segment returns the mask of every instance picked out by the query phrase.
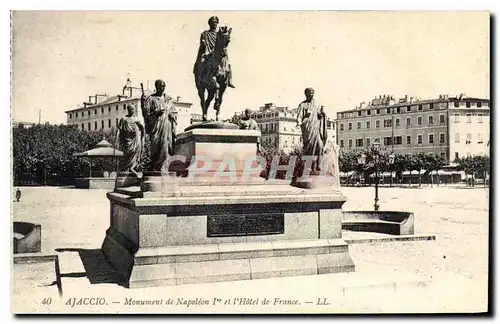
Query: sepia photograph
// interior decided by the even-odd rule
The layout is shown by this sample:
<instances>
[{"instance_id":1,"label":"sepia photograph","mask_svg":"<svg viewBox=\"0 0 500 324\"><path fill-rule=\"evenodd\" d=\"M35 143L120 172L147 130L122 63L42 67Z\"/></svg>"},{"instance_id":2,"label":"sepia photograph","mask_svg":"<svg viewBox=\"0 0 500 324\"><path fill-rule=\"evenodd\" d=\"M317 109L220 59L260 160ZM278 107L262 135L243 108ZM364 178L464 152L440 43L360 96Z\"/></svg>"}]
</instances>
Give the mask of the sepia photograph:
<instances>
[{"instance_id":1,"label":"sepia photograph","mask_svg":"<svg viewBox=\"0 0 500 324\"><path fill-rule=\"evenodd\" d=\"M492 13L485 11L329 11L157 10L139 11L83 10L78 11L12 10L11 18L10 196L10 302L12 314L482 314L491 311L490 284L490 139Z\"/></svg>"}]
</instances>

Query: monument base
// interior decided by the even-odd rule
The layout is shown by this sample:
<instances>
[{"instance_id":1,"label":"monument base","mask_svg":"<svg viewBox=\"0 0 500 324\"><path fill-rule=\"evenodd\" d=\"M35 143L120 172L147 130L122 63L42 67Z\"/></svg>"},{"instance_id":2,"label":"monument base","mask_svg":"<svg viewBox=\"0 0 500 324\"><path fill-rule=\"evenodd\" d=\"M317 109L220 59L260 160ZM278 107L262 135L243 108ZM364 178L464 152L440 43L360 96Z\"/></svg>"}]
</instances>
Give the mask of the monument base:
<instances>
[{"instance_id":1,"label":"monument base","mask_svg":"<svg viewBox=\"0 0 500 324\"><path fill-rule=\"evenodd\" d=\"M107 193L111 203L111 225L101 248L109 262L119 273L127 288L223 281L258 279L262 278L319 274L354 271L355 267L348 251L348 245L341 239L341 207L346 199L334 190L307 190L293 187L288 184L268 184L261 186L204 186L180 185L181 196L164 196L160 194L135 199L122 188L119 192Z\"/></svg>"},{"instance_id":2,"label":"monument base","mask_svg":"<svg viewBox=\"0 0 500 324\"><path fill-rule=\"evenodd\" d=\"M355 271L355 267L348 251L348 245L341 239L294 240L284 241L227 243L196 245L189 245L149 248L141 248L134 254L124 246L118 243L120 234L114 231L108 231L103 247L108 257L112 251L114 265L122 269L121 274L126 287L133 288L227 281L261 279L265 278L323 274Z\"/></svg>"}]
</instances>

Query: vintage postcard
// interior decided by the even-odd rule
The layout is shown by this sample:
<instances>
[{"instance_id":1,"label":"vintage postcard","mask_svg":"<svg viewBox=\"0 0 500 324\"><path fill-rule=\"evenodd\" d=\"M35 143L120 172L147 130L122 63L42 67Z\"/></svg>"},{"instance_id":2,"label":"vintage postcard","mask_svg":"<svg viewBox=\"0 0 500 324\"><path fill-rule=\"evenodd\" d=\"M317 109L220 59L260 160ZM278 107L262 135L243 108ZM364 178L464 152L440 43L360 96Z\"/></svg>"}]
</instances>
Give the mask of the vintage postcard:
<instances>
[{"instance_id":1,"label":"vintage postcard","mask_svg":"<svg viewBox=\"0 0 500 324\"><path fill-rule=\"evenodd\" d=\"M490 162L490 12L482 11L12 11L11 16L12 89L11 311L16 314L191 314L250 314L483 313L488 311Z\"/></svg>"}]
</instances>

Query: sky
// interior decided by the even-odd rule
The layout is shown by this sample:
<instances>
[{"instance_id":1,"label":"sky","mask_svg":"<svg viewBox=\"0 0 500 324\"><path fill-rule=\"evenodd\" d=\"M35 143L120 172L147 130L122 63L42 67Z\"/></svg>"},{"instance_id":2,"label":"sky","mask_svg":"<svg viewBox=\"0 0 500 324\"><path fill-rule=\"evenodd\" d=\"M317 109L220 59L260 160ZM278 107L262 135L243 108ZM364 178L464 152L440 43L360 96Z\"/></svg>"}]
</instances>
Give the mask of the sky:
<instances>
[{"instance_id":1,"label":"sky","mask_svg":"<svg viewBox=\"0 0 500 324\"><path fill-rule=\"evenodd\" d=\"M154 80L160 78L166 81L168 94L193 103L194 112L201 112L192 70L198 47L200 33L208 27L207 21L210 16L217 15L221 24L232 27L232 38L228 49L236 89L227 89L220 115L227 117L246 108L257 109L265 103L296 107L304 98L305 87L314 87L316 100L325 107L327 114L335 117L336 112L355 108L361 102L385 94L401 97L437 98L441 94L457 95L461 93L482 98L490 98L489 13L485 11L466 12L444 11L437 12L272 11L41 11L16 11L12 18L12 117L14 121L37 121L40 109L42 122L63 123L67 120L64 111L82 106L89 96L98 93L119 94L128 76L136 87L142 82L153 87ZM208 117L215 117L212 108Z\"/></svg>"}]
</instances>

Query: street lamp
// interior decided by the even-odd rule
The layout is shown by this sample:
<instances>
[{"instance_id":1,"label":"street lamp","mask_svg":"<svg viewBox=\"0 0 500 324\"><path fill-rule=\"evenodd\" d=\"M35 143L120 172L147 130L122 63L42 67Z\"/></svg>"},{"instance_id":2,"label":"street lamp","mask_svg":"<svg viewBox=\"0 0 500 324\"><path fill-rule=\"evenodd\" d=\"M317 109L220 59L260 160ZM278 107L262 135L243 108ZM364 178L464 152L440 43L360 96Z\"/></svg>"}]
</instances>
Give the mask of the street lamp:
<instances>
[{"instance_id":1,"label":"street lamp","mask_svg":"<svg viewBox=\"0 0 500 324\"><path fill-rule=\"evenodd\" d=\"M378 191L379 177L380 152L380 142L377 140L375 140L369 150L371 154L373 160L368 166L366 161L367 155L363 152L358 158L358 164L369 167L375 167L375 190L374 207L375 211L378 211L380 206L379 203ZM393 164L395 159L395 155L393 151L389 156L389 164ZM392 173L391 176L392 178Z\"/></svg>"}]
</instances>

